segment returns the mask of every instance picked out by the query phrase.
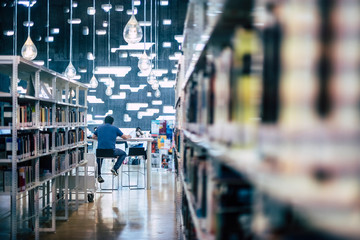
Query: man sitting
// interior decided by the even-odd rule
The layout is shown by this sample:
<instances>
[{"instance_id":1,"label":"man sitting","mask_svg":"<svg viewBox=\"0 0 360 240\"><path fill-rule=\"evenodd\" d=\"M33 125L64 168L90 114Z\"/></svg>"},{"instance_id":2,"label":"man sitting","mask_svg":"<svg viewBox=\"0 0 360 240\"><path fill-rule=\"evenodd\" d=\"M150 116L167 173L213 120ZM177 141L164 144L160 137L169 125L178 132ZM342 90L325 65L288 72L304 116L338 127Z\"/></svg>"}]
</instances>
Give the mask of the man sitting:
<instances>
[{"instance_id":1,"label":"man sitting","mask_svg":"<svg viewBox=\"0 0 360 240\"><path fill-rule=\"evenodd\" d=\"M103 124L96 129L94 133L93 138L98 140L98 149L113 149L115 154L112 154L118 158L114 166L111 171L115 176L119 175L117 171L120 167L127 155L123 150L115 148L116 140L117 136L118 136L126 140L132 137L130 135L126 135L118 128L112 125L114 121L114 118L110 116L106 116ZM101 176L101 168L103 159L97 158L98 170L98 182L101 183L105 181Z\"/></svg>"}]
</instances>

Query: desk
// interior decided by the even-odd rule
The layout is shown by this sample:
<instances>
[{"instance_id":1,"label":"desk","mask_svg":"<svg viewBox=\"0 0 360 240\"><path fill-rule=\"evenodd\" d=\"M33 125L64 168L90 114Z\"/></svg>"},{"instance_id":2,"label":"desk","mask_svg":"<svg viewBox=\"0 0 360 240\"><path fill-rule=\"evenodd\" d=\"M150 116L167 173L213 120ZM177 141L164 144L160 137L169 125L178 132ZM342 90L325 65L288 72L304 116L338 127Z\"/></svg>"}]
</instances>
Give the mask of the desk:
<instances>
[{"instance_id":1,"label":"desk","mask_svg":"<svg viewBox=\"0 0 360 240\"><path fill-rule=\"evenodd\" d=\"M125 140L121 138L118 137L116 140L117 143L126 142L147 142L147 183L146 187L148 190L151 189L151 170L152 172L151 165L151 144L153 140L153 138L133 138ZM98 140L88 139L89 142L89 140L96 141Z\"/></svg>"}]
</instances>

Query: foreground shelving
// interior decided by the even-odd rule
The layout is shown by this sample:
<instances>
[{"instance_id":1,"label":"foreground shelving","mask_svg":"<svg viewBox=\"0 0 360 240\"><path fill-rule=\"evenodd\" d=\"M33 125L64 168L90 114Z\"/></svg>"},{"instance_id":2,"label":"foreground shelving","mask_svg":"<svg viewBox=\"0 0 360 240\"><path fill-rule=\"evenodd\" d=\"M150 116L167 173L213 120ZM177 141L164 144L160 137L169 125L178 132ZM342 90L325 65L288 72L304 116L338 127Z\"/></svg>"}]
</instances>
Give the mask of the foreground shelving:
<instances>
[{"instance_id":1,"label":"foreground shelving","mask_svg":"<svg viewBox=\"0 0 360 240\"><path fill-rule=\"evenodd\" d=\"M359 74L357 69L360 53L345 48L350 44L356 49L360 48L358 41L360 22L350 17L359 14L359 1L287 1L226 0L222 1L190 2L184 32L183 55L180 59L176 90L176 120L175 129L176 155L179 177L184 192L182 218L188 239L237 239L299 237L304 239L327 238L355 239L360 237L360 184L358 180L360 161L360 116L359 111L360 93Z\"/></svg>"}]
</instances>

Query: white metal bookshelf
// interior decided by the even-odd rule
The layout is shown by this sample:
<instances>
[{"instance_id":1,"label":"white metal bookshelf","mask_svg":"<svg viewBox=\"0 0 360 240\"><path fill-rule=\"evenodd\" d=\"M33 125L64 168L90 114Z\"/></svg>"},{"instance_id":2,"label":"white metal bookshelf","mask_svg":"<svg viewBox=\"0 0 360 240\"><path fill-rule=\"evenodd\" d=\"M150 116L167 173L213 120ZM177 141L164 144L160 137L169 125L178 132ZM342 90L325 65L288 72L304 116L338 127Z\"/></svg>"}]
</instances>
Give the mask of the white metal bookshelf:
<instances>
[{"instance_id":1,"label":"white metal bookshelf","mask_svg":"<svg viewBox=\"0 0 360 240\"><path fill-rule=\"evenodd\" d=\"M11 106L11 126L0 126L0 130L7 130L11 132L9 136L11 143L11 156L0 160L0 166L7 167L11 172L11 182L11 189L0 193L1 196L10 196L9 214L2 214L9 222L9 238L16 239L29 229L34 231L35 239L39 239L39 231L56 231L56 219L65 221L68 217L69 206L71 195L75 194L75 204L77 209L79 202L79 187L69 189L69 176L75 172L75 177L78 178L79 167L84 165L87 145L86 133L87 125L86 115L87 109L87 85L71 80L60 74L53 71L37 65L18 56L0 56L0 73L2 78L9 79L10 85L9 92L0 92L0 101L3 106ZM24 132L34 138L33 149L27 149L27 154L18 158L18 141L12 141ZM17 112L22 103L30 106L31 122L21 122ZM29 175L25 184L18 190L18 166L29 167ZM55 134L58 129L64 129L64 145L55 147ZM40 151L40 133L48 134L46 141L48 149ZM63 109L65 119L58 123L56 113L57 108ZM41 122L41 107L47 108L46 117L47 122ZM18 87L24 83L27 87L26 95L18 91ZM73 110L76 120L69 122L69 110ZM70 130L74 132L75 139L70 143L69 134ZM57 216L57 208L61 208L64 212L64 216ZM48 171L44 176L40 176L40 170L44 171L42 163ZM26 200L27 204L23 204L22 198ZM81 150L84 157L80 159ZM80 130L84 132L81 137ZM81 113L83 117L80 123ZM84 191L84 202L86 197ZM70 164L71 157L73 158Z\"/></svg>"}]
</instances>

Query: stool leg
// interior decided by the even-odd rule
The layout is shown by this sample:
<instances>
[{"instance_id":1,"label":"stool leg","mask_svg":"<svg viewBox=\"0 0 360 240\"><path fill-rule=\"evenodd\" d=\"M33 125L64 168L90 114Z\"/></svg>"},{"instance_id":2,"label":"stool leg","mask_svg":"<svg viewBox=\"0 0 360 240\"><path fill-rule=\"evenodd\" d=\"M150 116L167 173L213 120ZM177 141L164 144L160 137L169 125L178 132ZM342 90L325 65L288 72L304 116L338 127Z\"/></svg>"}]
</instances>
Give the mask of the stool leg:
<instances>
[{"instance_id":1,"label":"stool leg","mask_svg":"<svg viewBox=\"0 0 360 240\"><path fill-rule=\"evenodd\" d=\"M131 187L130 176L131 172L130 171L130 165L128 161L128 182L129 188L131 188L130 185Z\"/></svg>"}]
</instances>

